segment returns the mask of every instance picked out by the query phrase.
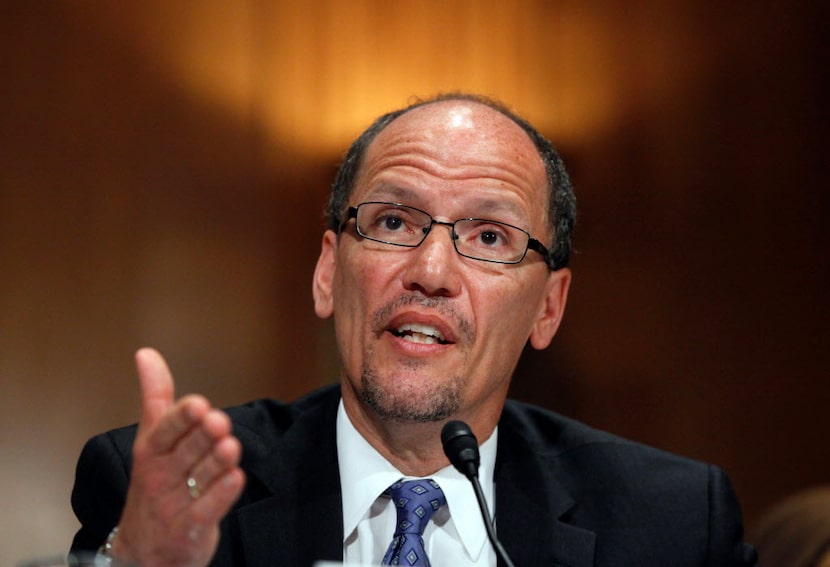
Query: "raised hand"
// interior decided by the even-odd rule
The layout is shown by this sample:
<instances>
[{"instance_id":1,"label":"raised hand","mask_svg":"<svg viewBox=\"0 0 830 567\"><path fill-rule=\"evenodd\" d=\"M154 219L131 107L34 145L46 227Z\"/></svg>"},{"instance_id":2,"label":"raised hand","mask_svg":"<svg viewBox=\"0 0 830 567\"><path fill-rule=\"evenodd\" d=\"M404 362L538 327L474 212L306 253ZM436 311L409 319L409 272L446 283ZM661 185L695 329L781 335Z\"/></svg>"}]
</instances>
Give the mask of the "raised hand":
<instances>
[{"instance_id":1,"label":"raised hand","mask_svg":"<svg viewBox=\"0 0 830 567\"><path fill-rule=\"evenodd\" d=\"M133 449L133 466L126 502L112 549L113 557L132 561L143 566L202 566L209 562L217 547L219 536L219 522L239 496L244 485L244 474L238 465L241 455L241 443L232 435L230 419L201 396L192 394L175 401L173 378L163 357L153 349L143 349L135 353L143 406Z\"/></svg>"}]
</instances>

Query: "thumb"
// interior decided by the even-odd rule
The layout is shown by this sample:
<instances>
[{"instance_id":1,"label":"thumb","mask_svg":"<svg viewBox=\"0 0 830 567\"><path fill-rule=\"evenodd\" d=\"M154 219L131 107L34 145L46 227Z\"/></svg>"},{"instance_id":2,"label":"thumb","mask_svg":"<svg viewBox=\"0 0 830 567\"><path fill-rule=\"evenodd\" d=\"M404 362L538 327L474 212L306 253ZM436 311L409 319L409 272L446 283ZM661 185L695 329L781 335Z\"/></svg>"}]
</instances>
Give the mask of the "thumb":
<instances>
[{"instance_id":1,"label":"thumb","mask_svg":"<svg viewBox=\"0 0 830 567\"><path fill-rule=\"evenodd\" d=\"M136 352L135 358L141 393L141 415L139 424L140 428L150 427L157 423L174 403L174 381L168 366L161 354L156 350L149 348L142 348Z\"/></svg>"}]
</instances>

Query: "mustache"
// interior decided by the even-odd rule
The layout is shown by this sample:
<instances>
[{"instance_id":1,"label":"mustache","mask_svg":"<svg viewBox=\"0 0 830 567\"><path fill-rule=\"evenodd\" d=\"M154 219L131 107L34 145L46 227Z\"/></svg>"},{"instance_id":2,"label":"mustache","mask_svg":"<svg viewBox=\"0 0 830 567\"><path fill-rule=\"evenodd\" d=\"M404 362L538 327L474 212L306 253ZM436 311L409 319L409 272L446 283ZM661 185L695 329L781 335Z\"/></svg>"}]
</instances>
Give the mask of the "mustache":
<instances>
[{"instance_id":1,"label":"mustache","mask_svg":"<svg viewBox=\"0 0 830 567\"><path fill-rule=\"evenodd\" d=\"M372 318L373 324L372 329L379 334L386 330L387 323L394 312L404 307L417 306L436 312L444 318L449 320L455 331L459 340L473 341L475 335L474 326L470 320L456 309L448 298L442 297L428 297L419 292L402 294L379 307L373 314Z\"/></svg>"}]
</instances>

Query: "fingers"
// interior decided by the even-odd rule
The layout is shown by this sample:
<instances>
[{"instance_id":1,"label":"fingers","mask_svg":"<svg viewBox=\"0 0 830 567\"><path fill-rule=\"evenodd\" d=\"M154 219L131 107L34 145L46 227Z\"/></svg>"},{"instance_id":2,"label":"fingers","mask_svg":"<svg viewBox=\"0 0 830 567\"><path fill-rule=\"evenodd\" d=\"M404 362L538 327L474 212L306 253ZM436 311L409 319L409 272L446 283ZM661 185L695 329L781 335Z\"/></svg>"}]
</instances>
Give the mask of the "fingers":
<instances>
[{"instance_id":1,"label":"fingers","mask_svg":"<svg viewBox=\"0 0 830 567\"><path fill-rule=\"evenodd\" d=\"M174 450L178 444L182 443L194 434L203 437L211 437L211 431L218 431L211 423L223 420L227 422L220 432L214 433L213 438L230 432L230 424L225 415L217 410L211 410L209 402L201 396L191 395L183 398L169 408L165 414L154 422L152 426L147 426L140 432L146 436L146 442L151 450L158 453L166 453ZM199 439L189 440L189 444L195 444Z\"/></svg>"},{"instance_id":2,"label":"fingers","mask_svg":"<svg viewBox=\"0 0 830 567\"><path fill-rule=\"evenodd\" d=\"M173 405L174 401L174 385L171 373L163 357L156 350L145 348L138 351L135 356L135 360L140 383L141 397L141 411L140 426L151 427L160 420Z\"/></svg>"},{"instance_id":3,"label":"fingers","mask_svg":"<svg viewBox=\"0 0 830 567\"><path fill-rule=\"evenodd\" d=\"M241 452L241 447L235 438L226 438L190 471L189 477L193 479L197 485L199 494L194 500L190 512L192 521L198 524L207 524L222 517L228 509L238 497L244 485L244 475L237 465Z\"/></svg>"},{"instance_id":4,"label":"fingers","mask_svg":"<svg viewBox=\"0 0 830 567\"><path fill-rule=\"evenodd\" d=\"M232 439L232 428L230 420L224 412L211 408L210 403L200 395L188 395L174 402L174 382L168 366L162 356L153 349L145 348L136 352L136 362L141 389L142 415L134 447L134 455L137 461L144 461L162 463L164 472L161 476L159 488L176 485L204 459L224 462L226 466L236 466L241 451L220 450L218 459L210 455L226 438Z\"/></svg>"},{"instance_id":5,"label":"fingers","mask_svg":"<svg viewBox=\"0 0 830 567\"><path fill-rule=\"evenodd\" d=\"M187 473L188 478L195 480L199 493L204 493L210 489L214 483L218 482L237 465L241 456L241 447L238 441L233 437L226 437L217 442L210 452L204 453L202 457Z\"/></svg>"},{"instance_id":6,"label":"fingers","mask_svg":"<svg viewBox=\"0 0 830 567\"><path fill-rule=\"evenodd\" d=\"M225 414L217 410L210 410L195 427L191 428L185 436L180 437L175 446L174 451L178 460L184 463L189 463L191 469L212 446L230 434L231 427L229 420Z\"/></svg>"},{"instance_id":7,"label":"fingers","mask_svg":"<svg viewBox=\"0 0 830 567\"><path fill-rule=\"evenodd\" d=\"M143 449L146 442L148 451L160 453L171 451L177 442L204 418L210 408L210 404L202 396L188 396L175 403L174 399L175 391L173 378L165 359L155 349L145 348L138 351L135 357L141 393L141 415L139 423L139 447Z\"/></svg>"},{"instance_id":8,"label":"fingers","mask_svg":"<svg viewBox=\"0 0 830 567\"><path fill-rule=\"evenodd\" d=\"M233 468L225 472L206 488L202 492L192 503L185 514L180 515L185 536L192 543L198 545L203 538L208 536L228 510L239 497L244 486L245 480L244 473L238 468Z\"/></svg>"},{"instance_id":9,"label":"fingers","mask_svg":"<svg viewBox=\"0 0 830 567\"><path fill-rule=\"evenodd\" d=\"M239 496L244 486L244 475L239 466L242 450L240 443L233 435L230 418L223 412L212 408L207 399L197 395L186 396L176 401L172 375L162 356L153 349L143 349L135 353L141 391L141 417L133 448L133 468L125 506L121 516L118 544L113 549L123 558L132 559L146 565L194 565L207 564L218 542L218 524ZM190 476L196 480L198 492L189 491L187 481Z\"/></svg>"}]
</instances>

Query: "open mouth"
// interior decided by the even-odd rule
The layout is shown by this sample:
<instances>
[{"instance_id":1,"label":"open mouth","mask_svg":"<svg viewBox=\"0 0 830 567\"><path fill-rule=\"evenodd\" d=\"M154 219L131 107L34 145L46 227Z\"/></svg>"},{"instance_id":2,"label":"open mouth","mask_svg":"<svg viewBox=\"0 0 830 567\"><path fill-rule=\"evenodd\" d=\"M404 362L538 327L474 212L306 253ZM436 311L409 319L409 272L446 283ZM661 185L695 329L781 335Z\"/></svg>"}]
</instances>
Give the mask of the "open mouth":
<instances>
[{"instance_id":1,"label":"open mouth","mask_svg":"<svg viewBox=\"0 0 830 567\"><path fill-rule=\"evenodd\" d=\"M404 340L421 344L439 344L444 345L451 343L445 340L441 332L434 327L427 325L408 323L395 328L389 329L392 334Z\"/></svg>"}]
</instances>

